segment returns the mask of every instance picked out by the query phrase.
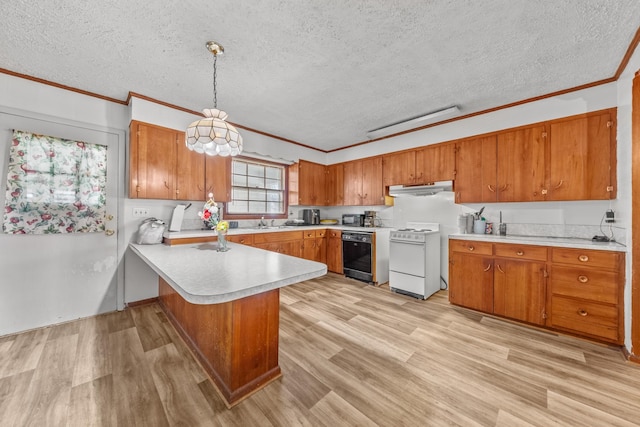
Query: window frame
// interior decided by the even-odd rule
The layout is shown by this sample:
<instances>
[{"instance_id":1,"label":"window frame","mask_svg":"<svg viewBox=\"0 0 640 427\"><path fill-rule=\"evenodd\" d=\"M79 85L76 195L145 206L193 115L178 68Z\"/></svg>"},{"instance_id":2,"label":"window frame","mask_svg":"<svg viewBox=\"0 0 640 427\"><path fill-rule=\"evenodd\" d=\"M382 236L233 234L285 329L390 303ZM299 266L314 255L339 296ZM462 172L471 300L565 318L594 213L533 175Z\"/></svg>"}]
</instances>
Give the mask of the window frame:
<instances>
[{"instance_id":1,"label":"window frame","mask_svg":"<svg viewBox=\"0 0 640 427\"><path fill-rule=\"evenodd\" d=\"M229 196L230 200L224 204L223 213L223 218L230 220L243 220L260 219L263 217L266 219L288 219L289 199L289 165L265 160L242 156L238 156L231 160L231 165L229 169ZM283 168L283 194L284 212L281 214L264 214L250 213L246 214L236 213L229 213L228 207L232 200L233 194L233 181L232 177L233 173L233 160L240 160L249 163L271 165Z\"/></svg>"}]
</instances>

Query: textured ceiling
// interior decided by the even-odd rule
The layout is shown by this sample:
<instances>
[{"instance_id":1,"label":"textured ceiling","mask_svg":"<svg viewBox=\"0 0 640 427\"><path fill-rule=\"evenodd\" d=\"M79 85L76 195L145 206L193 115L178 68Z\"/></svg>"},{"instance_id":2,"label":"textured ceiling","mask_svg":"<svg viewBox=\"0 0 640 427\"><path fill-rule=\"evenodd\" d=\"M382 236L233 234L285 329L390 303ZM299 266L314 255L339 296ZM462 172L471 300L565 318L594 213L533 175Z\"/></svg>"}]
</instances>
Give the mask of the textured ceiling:
<instances>
[{"instance_id":1,"label":"textured ceiling","mask_svg":"<svg viewBox=\"0 0 640 427\"><path fill-rule=\"evenodd\" d=\"M366 131L456 104L466 114L613 77L640 24L640 1L636 0L396 0L392 1L344 0L212 0L152 1L130 0L91 2L84 0L3 0L0 33L0 67L124 101L130 91L195 111L213 106L212 55L205 49L205 41L216 40L227 50L218 61L218 107L227 111L232 122L328 151L366 140Z\"/></svg>"}]
</instances>

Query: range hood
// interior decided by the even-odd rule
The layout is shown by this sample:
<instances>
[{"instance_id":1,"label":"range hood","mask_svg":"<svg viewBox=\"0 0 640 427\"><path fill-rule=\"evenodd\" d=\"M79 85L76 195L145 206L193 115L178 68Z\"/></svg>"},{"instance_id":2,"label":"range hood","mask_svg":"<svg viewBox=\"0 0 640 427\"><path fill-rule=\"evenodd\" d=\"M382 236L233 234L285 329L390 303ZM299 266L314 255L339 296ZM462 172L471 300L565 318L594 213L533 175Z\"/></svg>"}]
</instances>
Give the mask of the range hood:
<instances>
[{"instance_id":1,"label":"range hood","mask_svg":"<svg viewBox=\"0 0 640 427\"><path fill-rule=\"evenodd\" d=\"M406 186L398 185L389 187L389 196L393 197L414 196L424 196L433 195L443 191L453 191L453 185L452 181L439 181L426 185Z\"/></svg>"}]
</instances>

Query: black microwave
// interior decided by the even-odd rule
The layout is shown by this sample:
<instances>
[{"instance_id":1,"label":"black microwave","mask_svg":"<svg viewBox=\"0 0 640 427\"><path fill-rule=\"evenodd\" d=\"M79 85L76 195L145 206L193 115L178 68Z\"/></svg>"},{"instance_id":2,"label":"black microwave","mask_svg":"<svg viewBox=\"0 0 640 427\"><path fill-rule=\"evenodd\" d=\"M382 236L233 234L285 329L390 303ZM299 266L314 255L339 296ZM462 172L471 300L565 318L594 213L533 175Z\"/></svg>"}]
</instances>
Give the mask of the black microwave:
<instances>
[{"instance_id":1,"label":"black microwave","mask_svg":"<svg viewBox=\"0 0 640 427\"><path fill-rule=\"evenodd\" d=\"M364 227L364 215L358 214L343 214L342 217L342 225L347 226L360 227Z\"/></svg>"}]
</instances>

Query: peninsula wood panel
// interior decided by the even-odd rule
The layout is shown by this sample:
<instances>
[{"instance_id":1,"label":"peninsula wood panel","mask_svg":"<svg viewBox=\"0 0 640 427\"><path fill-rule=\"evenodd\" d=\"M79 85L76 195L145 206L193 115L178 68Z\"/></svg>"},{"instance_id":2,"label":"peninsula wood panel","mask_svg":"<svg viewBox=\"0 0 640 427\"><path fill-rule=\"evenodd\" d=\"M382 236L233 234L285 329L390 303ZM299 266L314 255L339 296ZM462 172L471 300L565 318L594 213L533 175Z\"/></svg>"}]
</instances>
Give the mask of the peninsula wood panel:
<instances>
[{"instance_id":1,"label":"peninsula wood panel","mask_svg":"<svg viewBox=\"0 0 640 427\"><path fill-rule=\"evenodd\" d=\"M215 384L228 405L232 406L282 375L278 361L279 313L279 289L269 291L226 303L204 305L188 303L166 282L160 277L159 282L159 303L173 324L195 354Z\"/></svg>"}]
</instances>

